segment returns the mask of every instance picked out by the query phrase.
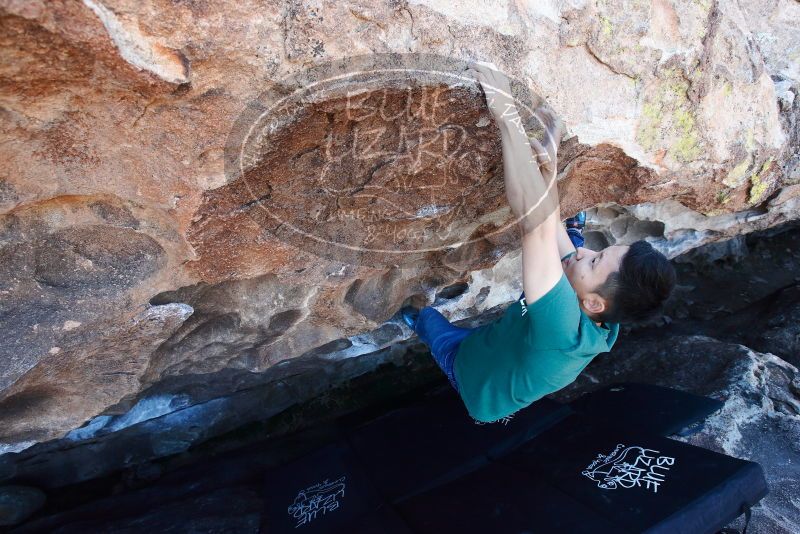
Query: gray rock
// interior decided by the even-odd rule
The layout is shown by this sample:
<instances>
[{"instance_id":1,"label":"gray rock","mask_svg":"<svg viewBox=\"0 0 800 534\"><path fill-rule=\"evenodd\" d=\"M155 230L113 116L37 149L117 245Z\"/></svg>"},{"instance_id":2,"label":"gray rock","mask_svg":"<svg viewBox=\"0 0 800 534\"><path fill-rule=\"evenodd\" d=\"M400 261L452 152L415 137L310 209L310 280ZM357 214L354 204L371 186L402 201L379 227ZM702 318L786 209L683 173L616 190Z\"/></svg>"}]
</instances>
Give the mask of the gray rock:
<instances>
[{"instance_id":1,"label":"gray rock","mask_svg":"<svg viewBox=\"0 0 800 534\"><path fill-rule=\"evenodd\" d=\"M0 488L0 526L7 526L16 525L24 521L44 505L46 498L45 494L41 491L35 488L22 486L4 486Z\"/></svg>"}]
</instances>

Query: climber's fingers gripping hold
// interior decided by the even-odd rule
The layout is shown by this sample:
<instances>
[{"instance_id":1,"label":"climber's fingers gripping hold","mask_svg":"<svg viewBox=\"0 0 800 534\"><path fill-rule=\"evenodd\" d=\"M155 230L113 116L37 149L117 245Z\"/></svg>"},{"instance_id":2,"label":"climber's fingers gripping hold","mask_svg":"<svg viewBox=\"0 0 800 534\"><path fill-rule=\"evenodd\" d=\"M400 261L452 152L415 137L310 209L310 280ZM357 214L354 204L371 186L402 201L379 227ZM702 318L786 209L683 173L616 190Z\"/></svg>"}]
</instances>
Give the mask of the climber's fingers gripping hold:
<instances>
[{"instance_id":1,"label":"climber's fingers gripping hold","mask_svg":"<svg viewBox=\"0 0 800 534\"><path fill-rule=\"evenodd\" d=\"M554 160L561 140L564 134L565 128L563 121L551 110L542 106L538 106L534 111L535 116L543 126L545 130L544 146Z\"/></svg>"},{"instance_id":2,"label":"climber's fingers gripping hold","mask_svg":"<svg viewBox=\"0 0 800 534\"><path fill-rule=\"evenodd\" d=\"M555 113L548 109L540 106L533 113L541 123L545 131L544 141L540 142L534 138L530 139L532 148L542 171L551 174L555 173L557 169L557 154L559 145L564 132L564 126L563 122Z\"/></svg>"},{"instance_id":3,"label":"climber's fingers gripping hold","mask_svg":"<svg viewBox=\"0 0 800 534\"><path fill-rule=\"evenodd\" d=\"M505 75L494 68L493 64L488 64L477 62L471 62L464 74L478 81L486 96L488 108L497 122L508 121L521 124L518 112L511 93L510 82Z\"/></svg>"},{"instance_id":4,"label":"climber's fingers gripping hold","mask_svg":"<svg viewBox=\"0 0 800 534\"><path fill-rule=\"evenodd\" d=\"M529 139L534 158L538 164L543 176L548 176L553 173L554 165L553 167L554 160L553 158L546 148L534 137L530 137Z\"/></svg>"},{"instance_id":5,"label":"climber's fingers gripping hold","mask_svg":"<svg viewBox=\"0 0 800 534\"><path fill-rule=\"evenodd\" d=\"M495 67L493 63L470 62L467 72L473 73L473 75L481 84L486 94L496 95L511 98L511 94L510 83L507 77Z\"/></svg>"},{"instance_id":6,"label":"climber's fingers gripping hold","mask_svg":"<svg viewBox=\"0 0 800 534\"><path fill-rule=\"evenodd\" d=\"M468 67L463 73L463 75L476 81L479 87L487 97L487 101L488 103L489 95L494 94L491 84L484 71L478 68Z\"/></svg>"}]
</instances>

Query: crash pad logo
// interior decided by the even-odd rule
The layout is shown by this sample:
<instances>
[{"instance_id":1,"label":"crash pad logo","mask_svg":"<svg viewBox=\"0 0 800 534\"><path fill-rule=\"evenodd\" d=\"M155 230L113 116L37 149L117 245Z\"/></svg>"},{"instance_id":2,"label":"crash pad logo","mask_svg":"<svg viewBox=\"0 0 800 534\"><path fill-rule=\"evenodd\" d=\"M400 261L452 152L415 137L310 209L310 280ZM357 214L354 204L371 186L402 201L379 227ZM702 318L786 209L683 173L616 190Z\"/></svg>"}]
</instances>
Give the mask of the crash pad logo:
<instances>
[{"instance_id":1,"label":"crash pad logo","mask_svg":"<svg viewBox=\"0 0 800 534\"><path fill-rule=\"evenodd\" d=\"M488 421L480 421L473 419L476 425L484 425L489 424L502 423L505 427L510 422L516 413L516 412L511 414L494 420Z\"/></svg>"},{"instance_id":2,"label":"crash pad logo","mask_svg":"<svg viewBox=\"0 0 800 534\"><path fill-rule=\"evenodd\" d=\"M216 210L209 206L209 213L225 218L238 218L226 227L252 227L252 221L237 221L248 216L259 228L286 243L319 256L354 265L405 267L438 255L474 257L469 245L484 249L491 242L496 256L514 249L517 219L509 213L504 184L500 135L478 83L466 73L469 62L431 54L372 54L323 63L274 82L239 116L227 140L224 155L226 185L211 193ZM527 134L544 139L548 134L532 111L543 99L533 95L529 83L509 79L516 105L515 118Z\"/></svg>"},{"instance_id":3,"label":"crash pad logo","mask_svg":"<svg viewBox=\"0 0 800 534\"><path fill-rule=\"evenodd\" d=\"M305 525L322 516L338 509L340 505L339 498L344 496L345 484L345 475L331 483L327 478L322 482L313 485L299 492L294 501L288 508L288 513L298 521L295 528Z\"/></svg>"},{"instance_id":4,"label":"crash pad logo","mask_svg":"<svg viewBox=\"0 0 800 534\"><path fill-rule=\"evenodd\" d=\"M675 462L675 458L662 455L658 451L638 446L627 446L619 443L610 454L601 454L582 471L582 475L597 483L598 487L602 489L629 489L639 487L657 493L659 486L664 482L671 467Z\"/></svg>"}]
</instances>

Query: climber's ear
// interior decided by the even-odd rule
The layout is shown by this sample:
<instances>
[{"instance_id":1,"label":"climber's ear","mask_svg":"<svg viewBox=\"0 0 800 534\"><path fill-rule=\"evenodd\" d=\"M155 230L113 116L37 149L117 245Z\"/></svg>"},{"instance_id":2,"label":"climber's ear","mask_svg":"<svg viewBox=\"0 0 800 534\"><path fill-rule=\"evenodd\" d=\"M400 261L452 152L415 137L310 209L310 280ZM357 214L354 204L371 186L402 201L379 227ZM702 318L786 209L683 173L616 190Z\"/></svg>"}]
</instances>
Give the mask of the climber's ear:
<instances>
[{"instance_id":1,"label":"climber's ear","mask_svg":"<svg viewBox=\"0 0 800 534\"><path fill-rule=\"evenodd\" d=\"M603 313L607 307L606 299L594 292L586 293L582 298L581 303L584 309L589 313L593 315L597 315Z\"/></svg>"}]
</instances>

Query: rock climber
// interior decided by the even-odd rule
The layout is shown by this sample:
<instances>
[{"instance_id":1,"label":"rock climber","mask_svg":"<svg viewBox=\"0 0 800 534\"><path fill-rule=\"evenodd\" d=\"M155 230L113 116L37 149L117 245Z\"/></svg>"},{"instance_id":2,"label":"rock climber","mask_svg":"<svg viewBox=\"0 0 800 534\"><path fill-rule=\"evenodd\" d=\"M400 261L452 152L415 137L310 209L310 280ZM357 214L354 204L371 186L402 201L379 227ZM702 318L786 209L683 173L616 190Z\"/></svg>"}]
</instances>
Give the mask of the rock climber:
<instances>
[{"instance_id":1,"label":"rock climber","mask_svg":"<svg viewBox=\"0 0 800 534\"><path fill-rule=\"evenodd\" d=\"M522 293L495 322L474 328L462 328L453 325L431 305L420 309L406 307L401 310L402 318L429 348L435 360L461 397L469 414L477 423L506 422L513 414L537 400L572 383L597 354L609 351L617 339L621 323L639 322L657 316L674 288L676 277L674 269L665 256L643 240L627 245L613 245L596 252L583 246L582 228L586 217L581 214L562 225L556 182L556 154L563 132L563 123L551 112L541 107L534 112L545 127L546 138L543 143L529 138L522 127L507 78L490 64L472 62L466 73L477 81L486 96L488 107L501 133L504 180L508 200L522 235Z\"/></svg>"}]
</instances>

